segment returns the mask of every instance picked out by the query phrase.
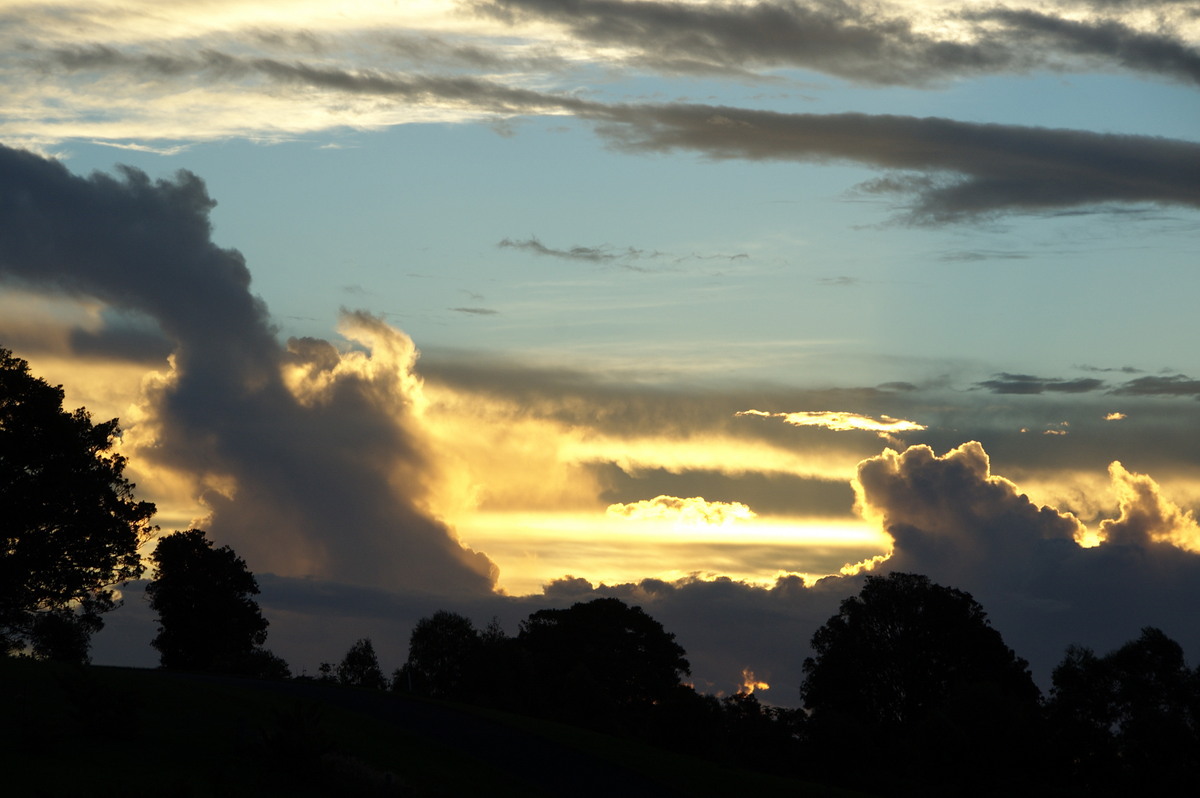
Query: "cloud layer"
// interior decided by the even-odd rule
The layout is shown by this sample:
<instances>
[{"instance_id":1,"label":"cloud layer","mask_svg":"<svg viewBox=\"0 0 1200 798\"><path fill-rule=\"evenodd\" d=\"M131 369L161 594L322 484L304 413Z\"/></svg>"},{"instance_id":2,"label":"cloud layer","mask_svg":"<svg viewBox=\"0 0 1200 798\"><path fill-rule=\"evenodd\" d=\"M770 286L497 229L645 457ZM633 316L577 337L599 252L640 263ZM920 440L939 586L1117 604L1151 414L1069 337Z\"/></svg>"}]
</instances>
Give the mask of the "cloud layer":
<instances>
[{"instance_id":1,"label":"cloud layer","mask_svg":"<svg viewBox=\"0 0 1200 798\"><path fill-rule=\"evenodd\" d=\"M237 136L275 140L307 132L437 121L508 121L539 116L569 116L589 121L611 145L630 152L693 152L708 158L860 164L883 173L858 187L859 193L894 198L905 221L937 225L1007 214L1155 204L1200 208L1200 148L1194 141L896 115L845 113L818 114L690 102L606 101L576 88L595 71L722 74L781 81L778 69L801 67L871 84L925 85L988 74L1122 69L1194 85L1200 82L1199 22L1180 4L1159 4L1152 25L1125 3L1093 3L1090 8L944 5L924 10L906 5L811 2L717 3L495 0L462 4L471 14L408 11L387 24L380 8L365 7L358 25L343 19L318 36L304 22L306 10L291 24L275 9L251 4L223 27L191 20L148 34L147 10L134 3L124 10L130 29L123 35L80 7L14 21L0 73L14 93L1 136L43 147L78 138L167 151L194 141ZM622 253L594 247L552 248L531 239L501 245L574 260L605 261Z\"/></svg>"}]
</instances>

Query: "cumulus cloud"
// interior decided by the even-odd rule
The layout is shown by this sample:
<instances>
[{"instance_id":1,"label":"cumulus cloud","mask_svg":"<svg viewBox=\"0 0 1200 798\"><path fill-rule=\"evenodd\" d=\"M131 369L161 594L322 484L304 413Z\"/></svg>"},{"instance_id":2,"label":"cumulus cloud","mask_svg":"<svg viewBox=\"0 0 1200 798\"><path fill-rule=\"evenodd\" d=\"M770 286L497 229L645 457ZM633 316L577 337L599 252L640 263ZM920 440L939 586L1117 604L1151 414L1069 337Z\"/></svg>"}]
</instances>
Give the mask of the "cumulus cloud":
<instances>
[{"instance_id":1,"label":"cumulus cloud","mask_svg":"<svg viewBox=\"0 0 1200 798\"><path fill-rule=\"evenodd\" d=\"M345 313L342 332L368 350L340 353L328 342L307 339L280 346L264 303L250 292L250 274L240 253L213 245L208 214L213 205L200 178L182 171L172 180L152 181L139 170L123 169L120 176L75 177L60 164L26 152L0 148L0 278L45 292L99 300L116 312L136 313L152 320L171 345L171 367L148 386L139 421L126 437L137 458L190 476L211 516L204 522L218 541L232 544L256 570L318 575L374 584L402 584L440 590L488 591L494 575L488 559L461 546L446 527L432 516L426 503L432 469L420 420L420 381L411 373L417 352L407 337L364 313Z\"/></svg>"},{"instance_id":2,"label":"cumulus cloud","mask_svg":"<svg viewBox=\"0 0 1200 798\"><path fill-rule=\"evenodd\" d=\"M1156 482L1147 475L1131 473L1118 461L1109 465L1109 473L1119 500L1120 516L1115 519L1106 519L1099 524L1098 537L1100 541L1120 545L1145 546L1156 543L1167 543L1193 551L1200 551L1200 527L1191 511L1184 511L1164 496Z\"/></svg>"},{"instance_id":3,"label":"cumulus cloud","mask_svg":"<svg viewBox=\"0 0 1200 798\"><path fill-rule=\"evenodd\" d=\"M926 445L911 446L902 453L890 449L859 464L857 479L861 510L867 517L875 517L895 541L895 550L888 566L897 570L913 570L958 584L987 578L991 568L998 578L1009 579L1004 567L1023 560L1029 548L1043 541L1074 542L1086 533L1083 524L1072 515L1034 504L1009 480L991 474L989 457L979 442L968 442L939 457Z\"/></svg>"},{"instance_id":4,"label":"cumulus cloud","mask_svg":"<svg viewBox=\"0 0 1200 798\"><path fill-rule=\"evenodd\" d=\"M755 513L747 506L739 502L708 501L701 497L683 498L661 495L652 499L629 503L610 504L605 512L610 516L640 521L668 521L688 525L726 525L737 521L755 518Z\"/></svg>"},{"instance_id":5,"label":"cumulus cloud","mask_svg":"<svg viewBox=\"0 0 1200 798\"><path fill-rule=\"evenodd\" d=\"M1119 504L1118 518L1102 521L1097 529L1106 540L1095 546L1099 537L1068 512L1035 504L1011 481L992 474L988 456L981 445L971 441L938 457L926 446L911 447L902 453L888 451L860 463L857 483L862 511L878 520L895 540L894 552L880 569L921 572L940 582L970 591L981 601L1010 643L1046 675L1070 642L1111 648L1132 637L1145 625L1161 625L1192 651L1200 646L1200 629L1182 609L1200 598L1200 557L1190 550L1196 542L1196 520L1165 498L1153 479L1129 472L1114 463L1109 472Z\"/></svg>"}]
</instances>

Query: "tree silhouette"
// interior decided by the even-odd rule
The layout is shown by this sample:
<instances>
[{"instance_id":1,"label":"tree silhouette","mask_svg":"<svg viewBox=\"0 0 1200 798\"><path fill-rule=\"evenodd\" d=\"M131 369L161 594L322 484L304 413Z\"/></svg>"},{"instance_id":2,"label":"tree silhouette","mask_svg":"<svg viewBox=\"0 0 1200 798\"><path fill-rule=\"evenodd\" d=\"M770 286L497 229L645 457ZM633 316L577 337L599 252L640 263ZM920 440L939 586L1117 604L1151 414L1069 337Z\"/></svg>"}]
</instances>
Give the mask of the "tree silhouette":
<instances>
[{"instance_id":1,"label":"tree silhouette","mask_svg":"<svg viewBox=\"0 0 1200 798\"><path fill-rule=\"evenodd\" d=\"M359 640L351 646L336 669L336 678L339 683L349 686L383 690L387 685L370 637Z\"/></svg>"},{"instance_id":2,"label":"tree silhouette","mask_svg":"<svg viewBox=\"0 0 1200 798\"><path fill-rule=\"evenodd\" d=\"M123 476L126 459L110 451L119 431L117 419L95 425L83 407L70 414L62 408L63 390L31 375L27 362L0 347L0 615L0 655L26 650L38 657L86 661L91 635L103 626L101 614L116 606L115 585L140 576L142 565L136 548L154 532L149 520L156 509L152 503L134 501L133 486Z\"/></svg>"},{"instance_id":3,"label":"tree silhouette","mask_svg":"<svg viewBox=\"0 0 1200 798\"><path fill-rule=\"evenodd\" d=\"M843 601L838 611L811 638L815 656L806 659L801 694L811 714L808 730L819 757L837 763L841 752L873 760L892 773L907 771L919 775L925 788L973 776L976 768L1032 768L1035 763L1039 693L1025 661L1017 657L988 622L984 610L968 593L936 584L920 574L894 573L885 576L868 576L860 594Z\"/></svg>"},{"instance_id":4,"label":"tree silhouette","mask_svg":"<svg viewBox=\"0 0 1200 798\"><path fill-rule=\"evenodd\" d=\"M662 626L639 607L629 607L616 598L601 598L585 603L577 603L567 609L546 609L534 613L522 623L517 642L532 662L534 685L528 692L540 705L540 709L569 719L597 724L632 715L670 697L690 668L684 650Z\"/></svg>"},{"instance_id":5,"label":"tree silhouette","mask_svg":"<svg viewBox=\"0 0 1200 798\"><path fill-rule=\"evenodd\" d=\"M160 540L151 558L156 568L156 577L145 587L151 606L158 613L160 626L152 644L160 653L160 661L163 668L261 675L281 675L282 660L260 648L266 638L268 624L252 596L259 594L258 583L243 561L228 545L215 549L202 530L193 529L166 536Z\"/></svg>"},{"instance_id":6,"label":"tree silhouette","mask_svg":"<svg viewBox=\"0 0 1200 798\"><path fill-rule=\"evenodd\" d=\"M463 697L464 693L476 686L471 683L483 643L481 636L471 620L459 614L439 609L431 616L419 620L410 637L408 660L397 674L395 688L415 692L437 698L450 699Z\"/></svg>"},{"instance_id":7,"label":"tree silhouette","mask_svg":"<svg viewBox=\"0 0 1200 798\"><path fill-rule=\"evenodd\" d=\"M1186 666L1181 646L1157 628L1147 627L1138 638L1103 657L1097 657L1090 649L1072 646L1054 672L1049 710L1058 753L1069 772L1071 787L1091 793L1125 792L1135 787L1177 793L1182 785L1194 786L1200 779L1200 675Z\"/></svg>"}]
</instances>

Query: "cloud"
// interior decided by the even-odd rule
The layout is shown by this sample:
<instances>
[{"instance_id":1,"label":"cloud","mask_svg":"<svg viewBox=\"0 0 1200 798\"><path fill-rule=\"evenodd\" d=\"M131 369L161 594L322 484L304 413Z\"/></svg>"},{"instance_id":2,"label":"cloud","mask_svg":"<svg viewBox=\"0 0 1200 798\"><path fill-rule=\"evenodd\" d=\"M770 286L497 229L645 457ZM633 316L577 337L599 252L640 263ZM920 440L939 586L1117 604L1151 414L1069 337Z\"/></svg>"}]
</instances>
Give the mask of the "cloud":
<instances>
[{"instance_id":1,"label":"cloud","mask_svg":"<svg viewBox=\"0 0 1200 798\"><path fill-rule=\"evenodd\" d=\"M708 501L700 497L686 498L660 495L652 499L629 503L610 504L606 511L609 516L640 521L669 521L686 525L725 525L741 520L753 519L756 514L747 506L739 502Z\"/></svg>"},{"instance_id":2,"label":"cloud","mask_svg":"<svg viewBox=\"0 0 1200 798\"><path fill-rule=\"evenodd\" d=\"M885 436L900 432L917 431L928 429L925 425L884 415L877 419L857 413L833 411L804 411L784 413L772 413L756 410L737 411L734 416L754 416L766 418L778 418L791 425L799 427L812 426L838 431L862 430L875 432Z\"/></svg>"},{"instance_id":3,"label":"cloud","mask_svg":"<svg viewBox=\"0 0 1200 798\"><path fill-rule=\"evenodd\" d=\"M1046 676L1070 642L1109 649L1133 637L1143 625L1161 625L1190 651L1200 649L1200 627L1184 609L1200 598L1200 557L1191 551L1197 541L1195 518L1166 499L1152 478L1127 472L1119 463L1110 467L1111 484L1118 498L1118 517L1098 524L1099 537L1070 513L1033 503L1011 480L991 474L988 455L979 443L969 442L938 457L926 446L914 446L901 453L889 450L860 464L857 485L862 511L878 520L895 540L894 552L881 569L923 573L942 583L966 589L979 599L1010 644ZM1106 535L1106 541L1086 549L1076 541L1093 544Z\"/></svg>"},{"instance_id":4,"label":"cloud","mask_svg":"<svg viewBox=\"0 0 1200 798\"><path fill-rule=\"evenodd\" d=\"M650 253L630 247L623 249L615 249L609 245L593 246L573 246L567 249L561 249L548 247L535 237L524 240L516 240L505 238L498 243L497 247L521 250L538 255L570 260L599 263L623 260L635 260L645 257L655 257L657 253Z\"/></svg>"},{"instance_id":5,"label":"cloud","mask_svg":"<svg viewBox=\"0 0 1200 798\"><path fill-rule=\"evenodd\" d=\"M938 224L975 220L1007 213L1051 213L1156 204L1200 208L1200 143L1170 139L887 115L785 113L698 104L605 104L572 92L553 92L526 75L425 74L360 64L356 60L287 58L227 51L209 47L151 50L100 43L74 44L24 52L8 73L16 86L25 73L61 77L72 100L24 116L46 117L44 126L24 124L11 135L41 142L73 136L112 141L210 138L242 135L274 137L349 124L372 127L433 120L492 120L534 115L569 115L588 120L614 148L634 152L691 151L716 160L729 159L858 163L885 173L858 186L859 193L895 197L909 223ZM533 238L506 245L560 258L597 262L645 255L640 251L581 246L557 250ZM600 3L542 6L541 11L602 9L605 14L652 14L656 3ZM739 10L671 5L657 7L665 15L784 13L766 4ZM855 6L811 8L791 5L783 12L861 15ZM70 90L72 76L94 76L87 92ZM861 34L859 22L845 22L846 29Z\"/></svg>"},{"instance_id":6,"label":"cloud","mask_svg":"<svg viewBox=\"0 0 1200 798\"><path fill-rule=\"evenodd\" d=\"M1058 378L1044 378L1022 374L1000 373L994 379L978 382L977 385L998 394L1040 394L1045 392L1074 394L1092 392L1104 387L1105 383L1101 380L1093 378L1081 378L1069 380Z\"/></svg>"},{"instance_id":7,"label":"cloud","mask_svg":"<svg viewBox=\"0 0 1200 798\"><path fill-rule=\"evenodd\" d=\"M989 260L1020 260L1027 259L1031 256L1025 253L989 250L956 250L939 255L938 260L949 262L979 262Z\"/></svg>"},{"instance_id":8,"label":"cloud","mask_svg":"<svg viewBox=\"0 0 1200 798\"><path fill-rule=\"evenodd\" d=\"M1139 31L1117 20L1079 20L1030 9L1017 9L998 6L977 12L964 14L965 18L1000 24L1003 36L1014 42L1019 41L1028 52L1042 47L1046 52L1078 56L1116 65L1134 72L1156 74L1183 82L1200 85L1200 52L1176 36L1162 30L1151 32Z\"/></svg>"},{"instance_id":9,"label":"cloud","mask_svg":"<svg viewBox=\"0 0 1200 798\"><path fill-rule=\"evenodd\" d=\"M1035 213L1082 206L1158 202L1200 209L1200 144L1160 138L886 115L842 114L794 114L700 105L645 105L580 108L577 113L598 123L598 131L619 148L636 152L693 151L714 159L781 160L824 162L854 162L886 170L889 174L860 185L862 192L897 196L909 203L901 219L916 224L945 224L1009 213Z\"/></svg>"},{"instance_id":10,"label":"cloud","mask_svg":"<svg viewBox=\"0 0 1200 798\"><path fill-rule=\"evenodd\" d=\"M449 309L455 312L471 315L497 315L499 312L493 309L477 307L456 307Z\"/></svg>"},{"instance_id":11,"label":"cloud","mask_svg":"<svg viewBox=\"0 0 1200 798\"><path fill-rule=\"evenodd\" d=\"M420 381L411 373L417 352L407 337L364 313L345 313L342 331L363 348L341 354L328 342L305 338L280 346L265 305L250 292L250 274L240 253L213 245L208 214L213 205L200 178L182 170L171 180L152 181L140 171L124 168L119 178L97 173L88 178L73 177L61 164L25 152L0 147L0 278L48 293L99 300L113 311L150 318L172 348L171 367L147 385L138 421L125 435L130 458L188 475L211 516L204 521L217 541L232 544L254 569L382 584L400 583L435 590L488 591L493 568L484 556L464 549L426 507L429 483L434 477L420 416Z\"/></svg>"},{"instance_id":12,"label":"cloud","mask_svg":"<svg viewBox=\"0 0 1200 798\"><path fill-rule=\"evenodd\" d=\"M193 141L238 135L276 140L304 132L342 127L370 128L424 121L512 119L525 116L569 115L591 122L612 147L635 152L691 151L709 158L861 164L884 173L856 188L861 194L886 196L898 202L901 220L925 225L969 221L1010 213L1053 213L1141 208L1141 204L1200 208L1200 144L1191 141L890 115L785 113L689 103L606 103L594 101L557 78L552 66L527 65L531 71L492 68L487 54L498 48L530 49L530 41L481 30L479 45L438 38L391 36L390 56L363 59L389 37L377 31L314 51L305 37L248 35L235 25L221 36L207 28L162 39L125 39L88 21L80 34L38 15L24 23L33 32L0 63L8 84L21 91L22 123L0 127L5 136L42 145L71 138L115 142ZM910 23L911 9L841 4L765 3L738 6L597 0L565 4L531 0L483 4L506 20L545 19L567 26L575 37L605 46L570 57L603 66L612 41L672 60L725 65L811 59L817 68L889 82L919 82L936 77L1051 66L1117 64L1183 78L1194 73L1196 52L1168 32L1135 27L1133 19L1086 21L1006 8L945 14ZM532 238L508 245L556 257L599 262L646 254L603 246L549 247ZM434 72L443 62L420 59L421 51L473 66L469 72ZM518 29L530 37L546 34L537 26Z\"/></svg>"},{"instance_id":13,"label":"cloud","mask_svg":"<svg viewBox=\"0 0 1200 798\"><path fill-rule=\"evenodd\" d=\"M1200 551L1200 528L1192 512L1182 510L1163 495L1158 485L1147 475L1131 473L1117 461L1109 465L1109 473L1119 499L1120 515L1115 519L1106 519L1100 523L1097 537L1101 541L1118 545L1139 546L1165 542L1192 551Z\"/></svg>"},{"instance_id":14,"label":"cloud","mask_svg":"<svg viewBox=\"0 0 1200 798\"><path fill-rule=\"evenodd\" d=\"M968 442L939 457L926 445L913 446L900 453L889 449L859 464L857 480L861 511L868 517L875 517L895 541L895 551L888 565L897 570L915 570L956 584L977 583L992 566L1003 574L1003 567L1020 558L1031 546L1046 540L1068 542L1072 545L1086 533L1083 525L1075 516L1033 504L1010 480L990 474L990 460L979 442Z\"/></svg>"},{"instance_id":15,"label":"cloud","mask_svg":"<svg viewBox=\"0 0 1200 798\"><path fill-rule=\"evenodd\" d=\"M782 1L741 4L592 0L564 3L551 0L475 0L473 8L514 25L530 20L546 21L565 26L576 39L616 50L630 65L670 73L728 73L736 77L781 67L801 67L868 84L922 86L952 78L1002 73L1024 73L1039 69L1080 70L1094 62L1190 82L1198 82L1200 55L1169 28L1161 15L1158 29L1138 30L1116 19L1081 20L1038 11L997 6L977 12L942 6L928 10L903 4L844 2L835 3ZM1095 4L1109 12L1122 9L1123 3Z\"/></svg>"},{"instance_id":16,"label":"cloud","mask_svg":"<svg viewBox=\"0 0 1200 798\"><path fill-rule=\"evenodd\" d=\"M1181 374L1165 376L1149 376L1141 377L1128 381L1110 392L1115 395L1130 396L1172 396L1200 398L1200 380L1195 380Z\"/></svg>"}]
</instances>

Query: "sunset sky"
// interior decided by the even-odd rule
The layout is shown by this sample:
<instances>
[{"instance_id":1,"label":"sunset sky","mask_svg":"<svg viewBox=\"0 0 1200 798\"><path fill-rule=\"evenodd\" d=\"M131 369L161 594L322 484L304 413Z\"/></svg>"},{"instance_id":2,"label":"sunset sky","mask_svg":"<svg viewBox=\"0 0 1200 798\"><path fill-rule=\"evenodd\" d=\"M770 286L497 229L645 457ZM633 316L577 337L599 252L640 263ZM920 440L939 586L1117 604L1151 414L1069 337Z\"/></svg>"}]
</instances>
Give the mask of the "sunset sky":
<instances>
[{"instance_id":1,"label":"sunset sky","mask_svg":"<svg viewBox=\"0 0 1200 798\"><path fill-rule=\"evenodd\" d=\"M385 2L67 0L0 4L0 341L98 418L120 417L137 497L157 502L162 532L199 526L241 554L259 577L272 650L308 672L370 634L389 669L401 664L414 620L444 607L509 629L533 610L609 594L643 606L688 650L699 690L733 692L751 670L771 703L794 704L809 636L861 582L858 567L913 570L973 593L1043 685L1069 642L1107 651L1155 624L1200 658L1200 525L1200 312L1200 10L1188 0L1045 2L680 2L665 0L405 0ZM155 664L151 615L135 584L94 648L99 663Z\"/></svg>"}]
</instances>

